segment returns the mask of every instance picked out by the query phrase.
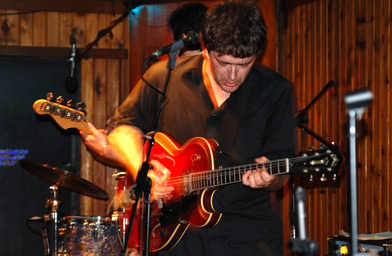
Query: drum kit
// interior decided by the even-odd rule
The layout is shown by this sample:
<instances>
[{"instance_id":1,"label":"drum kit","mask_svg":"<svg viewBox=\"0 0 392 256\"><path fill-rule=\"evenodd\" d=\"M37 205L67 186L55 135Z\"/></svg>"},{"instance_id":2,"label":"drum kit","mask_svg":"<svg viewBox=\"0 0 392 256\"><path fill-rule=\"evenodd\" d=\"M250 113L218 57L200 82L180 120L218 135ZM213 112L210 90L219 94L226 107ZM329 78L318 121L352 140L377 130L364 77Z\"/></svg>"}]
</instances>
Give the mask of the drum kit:
<instances>
[{"instance_id":1,"label":"drum kit","mask_svg":"<svg viewBox=\"0 0 392 256\"><path fill-rule=\"evenodd\" d=\"M76 256L93 255L97 256L110 255L118 255L121 251L123 242L121 226L124 220L118 218L119 214L114 214L110 217L94 216L72 216L60 217L58 211L61 203L59 200L59 190L62 188L90 197L101 200L107 200L108 196L107 192L86 180L65 170L45 164L24 159L19 161L20 165L26 170L32 174L50 183L50 188L51 198L46 201L46 208L50 209L50 213L41 218L37 217L32 217L42 220L45 228L42 233L45 256ZM51 233L49 241L47 229L49 225Z\"/></svg>"}]
</instances>

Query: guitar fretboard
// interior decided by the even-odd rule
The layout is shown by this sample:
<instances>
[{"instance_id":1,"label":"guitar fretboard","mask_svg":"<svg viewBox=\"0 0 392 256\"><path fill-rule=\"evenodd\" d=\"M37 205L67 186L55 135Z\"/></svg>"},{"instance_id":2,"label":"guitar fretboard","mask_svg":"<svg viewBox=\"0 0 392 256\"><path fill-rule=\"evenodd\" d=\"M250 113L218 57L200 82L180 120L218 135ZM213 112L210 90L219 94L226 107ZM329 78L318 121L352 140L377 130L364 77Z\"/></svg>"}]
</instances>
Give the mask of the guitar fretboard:
<instances>
[{"instance_id":1,"label":"guitar fretboard","mask_svg":"<svg viewBox=\"0 0 392 256\"><path fill-rule=\"evenodd\" d=\"M192 191L225 185L241 182L243 174L248 171L253 171L265 167L271 175L276 175L289 173L289 158L274 161L270 161L262 164L250 164L227 168L215 169L215 170L196 173L191 173L188 178L189 186L189 190Z\"/></svg>"}]
</instances>

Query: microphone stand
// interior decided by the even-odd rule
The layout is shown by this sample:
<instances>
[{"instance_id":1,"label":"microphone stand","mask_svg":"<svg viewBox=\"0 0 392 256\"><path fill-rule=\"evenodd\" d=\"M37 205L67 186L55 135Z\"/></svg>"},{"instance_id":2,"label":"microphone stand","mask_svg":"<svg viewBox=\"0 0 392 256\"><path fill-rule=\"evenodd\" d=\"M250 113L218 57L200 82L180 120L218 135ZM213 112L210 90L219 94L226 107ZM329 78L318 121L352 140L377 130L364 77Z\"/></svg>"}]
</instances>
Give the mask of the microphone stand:
<instances>
[{"instance_id":1,"label":"microphone stand","mask_svg":"<svg viewBox=\"0 0 392 256\"><path fill-rule=\"evenodd\" d=\"M335 85L335 82L331 79L324 87L314 99L303 109L295 113L295 117L297 121L297 125L301 130L301 145L302 151L306 151L305 147L306 133L310 135L329 147L331 148L335 146L326 140L316 133L307 127L308 119L308 111L327 91L331 87ZM292 237L295 241L296 235L296 221L294 216L296 216L296 210L294 202L295 202L295 183L291 175L290 179L292 190L292 201L291 208L292 206L291 213L292 229L291 231Z\"/></svg>"},{"instance_id":2,"label":"microphone stand","mask_svg":"<svg viewBox=\"0 0 392 256\"><path fill-rule=\"evenodd\" d=\"M373 95L369 90L363 89L348 93L345 96L345 102L347 105L348 112L349 130L349 138L350 160L350 176L351 212L351 255L371 255L368 253L358 253L358 244L357 235L358 231L357 206L357 187L356 172L357 168L356 163L356 139L357 135L356 128L356 120L361 118L367 106L372 103L373 99Z\"/></svg>"},{"instance_id":3,"label":"microphone stand","mask_svg":"<svg viewBox=\"0 0 392 256\"><path fill-rule=\"evenodd\" d=\"M297 220L299 224L299 238L293 239L290 240L290 248L292 252L296 253L300 253L307 256L316 256L318 253L318 244L314 241L307 238L306 231L306 215L304 207L305 207L305 202L306 196L305 191L302 187L298 187L295 192L295 196L297 204L298 212L297 216Z\"/></svg>"},{"instance_id":4,"label":"microphone stand","mask_svg":"<svg viewBox=\"0 0 392 256\"><path fill-rule=\"evenodd\" d=\"M142 239L143 229L145 230L144 235L144 244L141 240L140 245L143 253L141 255L147 256L149 251L149 240L150 224L151 210L150 206L151 202L150 200L151 190L151 180L148 176L148 170L153 168L149 163L151 151L155 143L155 135L159 130L159 121L162 113L161 111L166 101L166 94L172 71L175 67L177 58L179 54L180 49L172 49L170 53L170 59L168 65L168 71L164 85L164 89L162 91L156 88L158 92L162 94L162 97L159 106L157 114L156 125L154 132L150 135L146 136L146 138L149 142L146 156L145 160L142 164L141 170L138 173L136 180L136 187L134 191L136 195L135 202L133 205L130 223L126 231L125 239L122 251L120 252L119 256L125 256L131 232L134 224L134 220L136 215L137 210L137 206L139 203L139 199L144 195L144 206L146 210L145 215L146 222L144 227L143 222L144 221L140 221L140 226L141 234L140 238ZM148 61L146 61L143 66L145 66ZM144 245L144 250L142 249Z\"/></svg>"},{"instance_id":5,"label":"microphone stand","mask_svg":"<svg viewBox=\"0 0 392 256\"><path fill-rule=\"evenodd\" d=\"M71 56L70 60L72 59L74 67L82 58L87 59L88 59L88 55L87 54L92 48L98 44L99 40L108 34L112 40L113 36L113 35L112 31L115 26L122 22L128 17L131 10L142 4L143 0L134 0L131 4L129 0L125 0L123 3L126 9L121 16L117 19L113 21L112 21L110 25L104 29L100 30L97 34L96 38L80 51L80 54L77 50L74 56L71 52ZM74 36L71 33L70 39ZM71 44L72 46L72 42L71 40Z\"/></svg>"},{"instance_id":6,"label":"microphone stand","mask_svg":"<svg viewBox=\"0 0 392 256\"><path fill-rule=\"evenodd\" d=\"M333 147L334 145L323 138L307 127L308 119L308 110L326 93L329 88L335 85L335 82L331 79L313 100L303 109L297 112L295 115L298 121L298 127L301 129L302 133L302 151L306 151L305 146L305 132L307 133L329 147Z\"/></svg>"}]
</instances>

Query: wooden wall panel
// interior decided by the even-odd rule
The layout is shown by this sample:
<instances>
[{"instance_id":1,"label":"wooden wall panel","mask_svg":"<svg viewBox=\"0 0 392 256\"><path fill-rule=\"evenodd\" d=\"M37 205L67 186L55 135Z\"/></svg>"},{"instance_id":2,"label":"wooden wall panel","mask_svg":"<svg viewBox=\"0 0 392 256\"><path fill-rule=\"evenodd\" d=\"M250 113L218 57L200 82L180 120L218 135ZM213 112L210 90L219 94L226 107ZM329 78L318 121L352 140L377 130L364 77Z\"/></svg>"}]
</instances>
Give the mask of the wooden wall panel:
<instances>
[{"instance_id":1,"label":"wooden wall panel","mask_svg":"<svg viewBox=\"0 0 392 256\"><path fill-rule=\"evenodd\" d=\"M358 222L359 233L373 233L391 230L390 212L392 207L391 196L391 130L390 121L392 117L391 110L390 76L391 72L391 24L392 16L390 0L317 0L287 10L287 27L282 26L279 65L281 73L294 83L298 96L300 109L304 108L323 88L328 81L333 80L337 83L309 110L309 127L329 141L335 141L340 147L342 152L347 156L348 152L346 124L346 107L344 103L344 93L362 88L368 88L374 93L374 103L368 108L358 126L361 135L357 140L357 159L360 167L357 171L358 199ZM327 238L333 235L338 235L340 230L350 231L349 193L350 179L347 159L342 174L336 182L330 181L324 184L317 182L312 183L303 181L307 192L308 237L317 241L320 246L320 256L328 253ZM319 142L307 135L305 147L315 145Z\"/></svg>"}]
</instances>

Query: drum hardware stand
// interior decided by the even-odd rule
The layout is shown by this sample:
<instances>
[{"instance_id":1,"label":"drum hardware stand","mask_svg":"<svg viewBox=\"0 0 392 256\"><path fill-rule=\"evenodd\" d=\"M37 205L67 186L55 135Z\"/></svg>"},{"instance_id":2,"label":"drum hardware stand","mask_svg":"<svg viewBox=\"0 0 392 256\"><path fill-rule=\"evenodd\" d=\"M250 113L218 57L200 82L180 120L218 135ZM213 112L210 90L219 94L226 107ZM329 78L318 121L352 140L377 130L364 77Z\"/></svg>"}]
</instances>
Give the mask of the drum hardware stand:
<instances>
[{"instance_id":1,"label":"drum hardware stand","mask_svg":"<svg viewBox=\"0 0 392 256\"><path fill-rule=\"evenodd\" d=\"M372 103L373 99L373 94L369 90L365 89L355 91L346 94L344 99L347 106L348 112L349 131L348 132L349 139L350 163L350 177L351 211L351 247L352 251L351 255L355 256L356 255L371 255L368 253L362 253L358 252L358 244L357 235L358 231L357 206L357 186L356 173L357 169L356 162L356 139L357 135L356 126L356 119L360 120L368 105Z\"/></svg>"},{"instance_id":2,"label":"drum hardware stand","mask_svg":"<svg viewBox=\"0 0 392 256\"><path fill-rule=\"evenodd\" d=\"M62 202L59 199L59 188L65 188L83 195L102 200L108 200L108 194L102 189L82 178L73 174L68 171L59 168L25 159L23 159L18 161L20 165L32 174L39 177L53 185L49 187L52 197L46 201L45 208L50 210L50 214L45 215L42 217L33 217L29 218L29 221L43 221L44 223L41 237L44 238L45 256L52 255L52 256L63 255L63 251L60 250L58 241L59 229L59 223L60 221L58 211ZM51 243L53 243L49 247L49 242L46 225L48 223L53 223L53 231Z\"/></svg>"},{"instance_id":3,"label":"drum hardware stand","mask_svg":"<svg viewBox=\"0 0 392 256\"><path fill-rule=\"evenodd\" d=\"M57 256L58 254L58 227L59 221L58 212L59 206L60 208L61 201L58 200L59 192L59 188L65 179L66 175L59 179L59 180L56 184L49 187L51 191L52 197L52 199L48 199L45 206L47 209L51 208L50 219L53 220L53 228L54 226L53 233L53 237L52 256ZM47 218L45 216L45 222Z\"/></svg>"},{"instance_id":4,"label":"drum hardware stand","mask_svg":"<svg viewBox=\"0 0 392 256\"><path fill-rule=\"evenodd\" d=\"M293 239L290 240L290 249L292 253L300 253L307 256L314 256L318 255L318 245L315 241L307 239L306 230L306 224L305 220L306 216L305 209L304 210L306 196L305 191L302 187L298 187L295 192L295 196L297 204L297 216L298 228L299 238Z\"/></svg>"},{"instance_id":5,"label":"drum hardware stand","mask_svg":"<svg viewBox=\"0 0 392 256\"><path fill-rule=\"evenodd\" d=\"M30 217L27 221L27 225L30 222L42 222L42 229L40 234L32 230L29 225L27 227L30 231L37 235L41 236L43 240L44 252L44 256L50 256L49 237L48 238L47 225L47 221L48 223L50 219L49 215L44 215L43 217L37 216Z\"/></svg>"},{"instance_id":6,"label":"drum hardware stand","mask_svg":"<svg viewBox=\"0 0 392 256\"><path fill-rule=\"evenodd\" d=\"M308 120L308 110L326 93L329 88L334 86L335 82L331 79L324 87L314 99L303 109L295 113L295 118L298 126L301 130L301 145L302 151L306 151L305 146L306 138L306 134L310 135L319 141L324 145L330 148L336 147L334 144L329 142L313 131L307 127ZM291 211L290 218L292 223L291 226L291 233L292 239L296 239L296 226L297 226L295 218L296 214L295 203L294 205L295 199L295 185L294 178L292 175L290 178L292 192L292 196ZM325 177L321 177L321 181L326 181Z\"/></svg>"},{"instance_id":7,"label":"drum hardware stand","mask_svg":"<svg viewBox=\"0 0 392 256\"><path fill-rule=\"evenodd\" d=\"M116 220L117 223L120 228L121 232L119 235L120 236L121 246L123 246L125 242L125 236L126 226L130 223L126 223L125 220L126 219L124 216L125 212L125 208L123 207L118 206L117 208L122 208L122 210L115 210L112 214L112 220ZM112 176L117 182L115 189L118 190L119 182L119 180L124 179L126 179L127 173L124 171L120 171L118 172L113 174ZM123 220L123 222L124 223L120 224L120 214L122 214ZM124 190L126 189L125 187L127 184L124 185Z\"/></svg>"},{"instance_id":8,"label":"drum hardware stand","mask_svg":"<svg viewBox=\"0 0 392 256\"><path fill-rule=\"evenodd\" d=\"M49 221L49 216L47 215L45 215L44 218L42 230L42 235L44 247L44 253L45 256L49 256L50 254L50 247L48 234L47 229L47 221Z\"/></svg>"}]
</instances>

